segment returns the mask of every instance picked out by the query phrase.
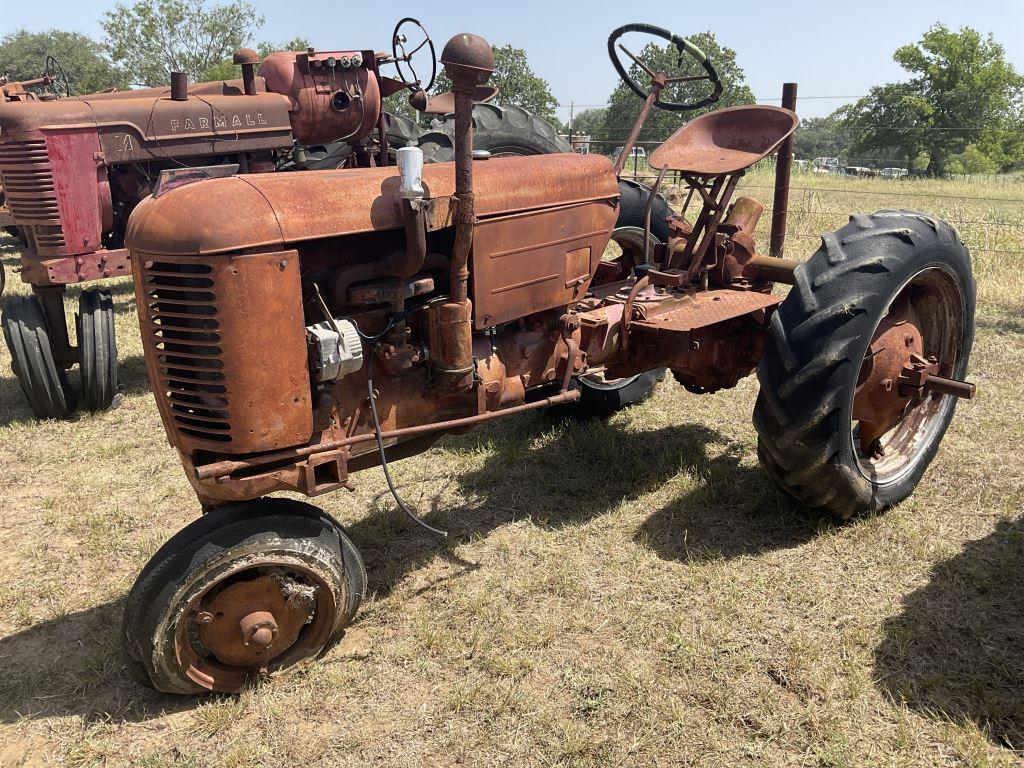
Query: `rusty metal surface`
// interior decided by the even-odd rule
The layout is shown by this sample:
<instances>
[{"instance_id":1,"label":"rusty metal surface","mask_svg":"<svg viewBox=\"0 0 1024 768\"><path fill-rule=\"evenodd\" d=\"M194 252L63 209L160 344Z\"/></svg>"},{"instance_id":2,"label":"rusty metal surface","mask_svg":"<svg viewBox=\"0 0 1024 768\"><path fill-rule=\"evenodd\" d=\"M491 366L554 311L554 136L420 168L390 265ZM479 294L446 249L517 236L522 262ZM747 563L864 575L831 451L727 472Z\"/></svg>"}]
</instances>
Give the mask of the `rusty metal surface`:
<instances>
[{"instance_id":1,"label":"rusty metal surface","mask_svg":"<svg viewBox=\"0 0 1024 768\"><path fill-rule=\"evenodd\" d=\"M773 257L782 257L784 252L789 201L790 182L792 169L794 138L791 132L779 146L776 172L769 254ZM796 114L798 87L796 83L784 83L781 107Z\"/></svg>"},{"instance_id":2,"label":"rusty metal surface","mask_svg":"<svg viewBox=\"0 0 1024 768\"><path fill-rule=\"evenodd\" d=\"M687 334L692 331L773 307L781 303L784 297L753 291L721 290L695 292L686 302L662 312L656 305L645 312L646 316L632 323L632 333L656 337L670 343L670 336Z\"/></svg>"},{"instance_id":3,"label":"rusty metal surface","mask_svg":"<svg viewBox=\"0 0 1024 768\"><path fill-rule=\"evenodd\" d=\"M494 69L495 63L492 47L483 37L470 33L459 33L448 41L441 53L440 60L452 81L461 80L470 88L486 83Z\"/></svg>"},{"instance_id":4,"label":"rusty metal surface","mask_svg":"<svg viewBox=\"0 0 1024 768\"><path fill-rule=\"evenodd\" d=\"M319 171L300 174L262 174L204 181L178 189L158 200L147 199L137 208L129 224L126 240L130 249L153 253L197 255L302 242L350 234L404 227L396 167ZM608 159L597 155L560 154L556 155L493 158L474 164L475 210L479 219L537 208L618 198L618 187ZM455 191L454 163L425 164L422 177L427 198L436 202L427 224L429 231L452 225L453 218L451 199ZM234 215L239 210L246 210L245 218Z\"/></svg>"},{"instance_id":5,"label":"rusty metal surface","mask_svg":"<svg viewBox=\"0 0 1024 768\"><path fill-rule=\"evenodd\" d=\"M859 422L858 435L862 450L870 454L875 441L895 426L903 416L912 398L900 391L899 380L905 366L909 364L913 356L921 356L924 351L924 342L919 319L911 302L905 298L880 322L860 372L853 405L853 418Z\"/></svg>"},{"instance_id":6,"label":"rusty metal surface","mask_svg":"<svg viewBox=\"0 0 1024 768\"><path fill-rule=\"evenodd\" d=\"M157 404L172 444L184 451L206 449L230 454L267 450L305 443L312 433L312 406L297 252L287 251L218 257L200 264L137 253L133 261L137 304L147 366Z\"/></svg>"},{"instance_id":7,"label":"rusty metal surface","mask_svg":"<svg viewBox=\"0 0 1024 768\"><path fill-rule=\"evenodd\" d=\"M375 129L381 110L381 93L376 76L368 68L374 64L373 51L316 51L312 52L278 52L268 55L259 67L258 74L265 79L267 90L287 96L290 102L289 110L292 130L296 139L302 144L318 144L337 140L358 141L368 136ZM361 66L341 67L340 62L358 56L361 60Z\"/></svg>"},{"instance_id":8,"label":"rusty metal surface","mask_svg":"<svg viewBox=\"0 0 1024 768\"><path fill-rule=\"evenodd\" d=\"M289 601L282 591L279 579L268 574L248 581L240 581L230 584L210 599L202 601L199 605L199 637L202 645L224 664L254 667L278 657L294 644L306 622L311 616L312 602Z\"/></svg>"},{"instance_id":9,"label":"rusty metal surface","mask_svg":"<svg viewBox=\"0 0 1024 768\"><path fill-rule=\"evenodd\" d=\"M87 125L98 132L104 162L108 165L190 156L205 156L273 149L291 146L292 137L288 97L274 93L258 93L252 96L211 94L196 95L185 101L174 101L168 96L132 96L131 91L100 98L86 97L18 105L0 104L0 134L5 142L39 131Z\"/></svg>"},{"instance_id":10,"label":"rusty metal surface","mask_svg":"<svg viewBox=\"0 0 1024 768\"><path fill-rule=\"evenodd\" d=\"M465 428L478 425L486 421L505 416L578 401L580 397L579 390L571 390L544 399L507 408L497 411L490 411L471 416L418 425L401 429L382 431L381 436L385 441L416 437L433 433ZM375 439L371 431L350 437L243 460L221 462L195 467L194 473L197 480L204 481L225 477L231 473L279 462L310 456L317 453L324 453L360 443L366 443ZM283 487L272 479L263 485L267 492ZM237 495L223 498L238 498Z\"/></svg>"},{"instance_id":11,"label":"rusty metal surface","mask_svg":"<svg viewBox=\"0 0 1024 768\"><path fill-rule=\"evenodd\" d=\"M102 249L95 252L77 255L73 257L39 258L30 253L23 253L21 259L23 269L20 276L23 281L37 286L54 285L66 285L105 278L123 276L131 274L131 267L128 249Z\"/></svg>"},{"instance_id":12,"label":"rusty metal surface","mask_svg":"<svg viewBox=\"0 0 1024 768\"><path fill-rule=\"evenodd\" d=\"M453 91L447 91L430 98L422 111L426 114L443 115L455 113L455 96ZM486 103L492 100L499 92L498 87L486 85L475 86L473 93L473 103Z\"/></svg>"},{"instance_id":13,"label":"rusty metal surface","mask_svg":"<svg viewBox=\"0 0 1024 768\"><path fill-rule=\"evenodd\" d=\"M517 317L569 304L584 296L603 253L617 214L616 208L603 201L489 219L477 225L474 237L472 276L475 304L474 325L477 329L509 321Z\"/></svg>"},{"instance_id":14,"label":"rusty metal surface","mask_svg":"<svg viewBox=\"0 0 1024 768\"><path fill-rule=\"evenodd\" d=\"M173 628L175 660L184 674L206 690L229 693L236 693L246 684L271 671L307 657L324 646L333 632L339 609L332 588L315 569L291 556L267 554L234 561L231 567L212 580L175 613ZM269 634L270 644L263 644Z\"/></svg>"},{"instance_id":15,"label":"rusty metal surface","mask_svg":"<svg viewBox=\"0 0 1024 768\"><path fill-rule=\"evenodd\" d=\"M777 107L758 105L725 108L708 113L689 121L650 155L649 162L655 168L663 167L701 176L712 176L739 172L775 151L781 142L796 130L799 120L793 112Z\"/></svg>"}]
</instances>

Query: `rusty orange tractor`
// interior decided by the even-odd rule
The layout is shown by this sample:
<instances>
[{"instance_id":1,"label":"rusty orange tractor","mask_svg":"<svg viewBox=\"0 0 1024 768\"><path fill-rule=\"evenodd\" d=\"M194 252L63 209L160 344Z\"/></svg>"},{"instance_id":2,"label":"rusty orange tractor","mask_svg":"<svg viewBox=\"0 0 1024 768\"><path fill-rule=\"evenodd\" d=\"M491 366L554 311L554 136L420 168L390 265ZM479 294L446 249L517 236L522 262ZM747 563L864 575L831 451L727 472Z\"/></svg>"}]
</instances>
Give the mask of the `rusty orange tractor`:
<instances>
[{"instance_id":1,"label":"rusty orange tractor","mask_svg":"<svg viewBox=\"0 0 1024 768\"><path fill-rule=\"evenodd\" d=\"M687 391L698 394L729 388L756 370L762 386L754 415L763 466L780 488L802 503L843 516L885 508L910 494L935 454L959 398L974 391L964 380L973 337L975 292L968 252L950 226L926 214L896 209L854 216L803 263L758 253L754 239L762 204L733 194L746 169L782 147L799 124L793 110L745 105L711 112L686 123L649 158L662 175L677 171L688 186L696 215L668 217L665 240L652 234L654 214L613 260L602 259L620 216L619 170L604 156L474 157L472 109L494 66L490 45L477 35L458 34L440 58L455 87L455 161L423 165L415 147L399 150L399 167L240 176L199 181L143 201L131 216L127 231L148 373L168 436L206 513L161 547L139 577L126 603L123 641L147 682L168 692L237 691L248 681L325 653L352 619L366 589L366 573L356 547L339 524L315 506L269 496L281 490L312 496L351 486L354 471L381 464L400 508L425 527L393 487L387 462L423 450L444 433L545 406L618 407L647 390L653 371L668 369ZM608 46L617 70L645 102L620 158L627 157L652 107L683 112L716 100L722 88L712 62L690 42L654 26L629 25L613 32ZM626 33L656 35L702 70L699 75L651 71L620 42ZM694 79L708 82L708 96L691 104L661 100L671 84ZM792 285L784 297L772 285Z\"/></svg>"},{"instance_id":2,"label":"rusty orange tractor","mask_svg":"<svg viewBox=\"0 0 1024 768\"><path fill-rule=\"evenodd\" d=\"M431 114L444 114L453 100L450 93L426 99L437 63L429 54L429 70L419 65L433 45L419 21L406 17L395 26L390 51L356 50L275 52L261 60L254 50L238 49L233 58L243 77L235 80L188 83L183 73L172 73L170 86L57 98L59 66L50 56L45 77L18 83L0 82L0 225L19 235L24 244L17 269L22 281L31 285L33 295L8 297L0 321L14 373L34 414L40 418L69 417L79 406L97 412L117 402L118 372L113 300L110 290L90 288L81 291L73 332L65 320L64 298L66 287L130 273L124 235L130 213L141 200L185 180L229 173L251 174L312 169L388 165L395 149L423 142L432 159L443 159L451 145L442 120L439 128L422 135L415 122L383 111L383 98L408 90L414 107ZM480 148L523 154L567 150L550 127L518 110L483 105L491 130ZM65 373L77 364L80 374L77 388ZM501 138L514 140L512 147L495 144ZM393 65L399 77L385 75Z\"/></svg>"}]
</instances>

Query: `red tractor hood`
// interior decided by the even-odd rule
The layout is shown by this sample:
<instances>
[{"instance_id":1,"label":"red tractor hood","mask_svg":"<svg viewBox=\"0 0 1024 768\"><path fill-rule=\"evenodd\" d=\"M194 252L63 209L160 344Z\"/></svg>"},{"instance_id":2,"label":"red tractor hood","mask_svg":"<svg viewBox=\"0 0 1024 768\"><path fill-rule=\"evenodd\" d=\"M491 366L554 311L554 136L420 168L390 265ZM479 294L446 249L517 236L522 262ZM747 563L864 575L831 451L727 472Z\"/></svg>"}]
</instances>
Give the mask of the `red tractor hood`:
<instances>
[{"instance_id":1,"label":"red tractor hood","mask_svg":"<svg viewBox=\"0 0 1024 768\"><path fill-rule=\"evenodd\" d=\"M371 231L402 228L403 224L397 167L241 175L228 178L206 180L180 187L156 198L148 198L135 209L129 221L126 243L130 250L151 255L201 255L256 248L277 248L295 243ZM478 219L525 211L599 200L615 201L619 187L610 162L605 156L568 154L497 158L474 162L475 211ZM426 198L435 202L428 216L428 230L438 230L452 225L455 165L450 162L424 165L423 182Z\"/></svg>"}]
</instances>

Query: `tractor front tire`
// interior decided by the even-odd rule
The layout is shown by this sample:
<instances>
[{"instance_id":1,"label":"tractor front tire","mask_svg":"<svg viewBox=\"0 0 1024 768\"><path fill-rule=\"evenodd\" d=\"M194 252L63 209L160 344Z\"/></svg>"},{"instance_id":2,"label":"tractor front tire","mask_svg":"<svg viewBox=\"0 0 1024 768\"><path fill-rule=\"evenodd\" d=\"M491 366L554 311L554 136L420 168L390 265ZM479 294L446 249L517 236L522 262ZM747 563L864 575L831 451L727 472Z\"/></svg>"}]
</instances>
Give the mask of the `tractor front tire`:
<instances>
[{"instance_id":1,"label":"tractor front tire","mask_svg":"<svg viewBox=\"0 0 1024 768\"><path fill-rule=\"evenodd\" d=\"M79 312L76 319L80 364L82 398L81 403L84 408L91 411L102 411L112 406L117 395L118 381L118 365L112 296L108 290L89 289L82 292L79 302Z\"/></svg>"},{"instance_id":2,"label":"tractor front tire","mask_svg":"<svg viewBox=\"0 0 1024 768\"><path fill-rule=\"evenodd\" d=\"M58 367L54 359L47 322L42 305L36 296L18 296L9 296L4 303L2 314L3 335L11 357L11 367L26 397L35 416L40 419L68 417L74 409L73 392L68 384L64 370Z\"/></svg>"},{"instance_id":3,"label":"tractor front tire","mask_svg":"<svg viewBox=\"0 0 1024 768\"><path fill-rule=\"evenodd\" d=\"M905 210L884 210L874 214L854 216L844 228L823 236L820 249L795 271L795 285L771 319L771 336L757 370L761 388L752 418L759 437L758 455L767 473L784 492L806 506L828 511L845 520L858 513L881 511L910 495L935 455L955 409L956 397L932 394L908 403L898 422L879 439L875 451L866 451L857 436L864 422L855 422L852 403L872 364L868 352L884 318L899 301L911 301L923 339L924 355L938 359L943 377L964 380L974 335L975 290L969 253L951 226L926 214Z\"/></svg>"},{"instance_id":4,"label":"tractor front tire","mask_svg":"<svg viewBox=\"0 0 1024 768\"><path fill-rule=\"evenodd\" d=\"M314 506L289 499L266 498L219 507L190 524L161 547L141 572L126 601L121 635L133 678L166 693L193 694L210 692L235 693L260 677L294 667L323 655L338 641L355 614L368 585L362 558L338 522Z\"/></svg>"}]
</instances>

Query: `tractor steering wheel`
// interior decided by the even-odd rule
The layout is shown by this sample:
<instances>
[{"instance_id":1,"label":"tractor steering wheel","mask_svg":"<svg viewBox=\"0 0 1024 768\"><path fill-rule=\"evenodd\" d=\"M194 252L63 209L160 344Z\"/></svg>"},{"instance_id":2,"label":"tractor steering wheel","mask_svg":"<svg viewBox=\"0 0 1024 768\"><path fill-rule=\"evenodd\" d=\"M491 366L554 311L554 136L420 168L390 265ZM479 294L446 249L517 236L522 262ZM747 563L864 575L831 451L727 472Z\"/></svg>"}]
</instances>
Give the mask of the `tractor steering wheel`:
<instances>
[{"instance_id":1,"label":"tractor steering wheel","mask_svg":"<svg viewBox=\"0 0 1024 768\"><path fill-rule=\"evenodd\" d=\"M429 91L433 85L437 74L437 59L434 44L423 26L416 18L407 17L400 20L395 26L392 37L392 44L393 62L402 82L418 90ZM421 83L413 66L412 61L414 55L421 50L428 45L431 65L431 72L429 80L426 84ZM410 50L406 50L409 41L402 28L407 25L418 28L423 36L423 40ZM401 62L405 62L410 74L408 78L402 69Z\"/></svg>"},{"instance_id":2,"label":"tractor steering wheel","mask_svg":"<svg viewBox=\"0 0 1024 768\"><path fill-rule=\"evenodd\" d=\"M674 83L707 80L713 84L713 91L702 100L691 103L666 102L659 99L654 102L654 106L667 111L686 111L695 110L718 101L723 89L718 73L706 55L693 43L657 26L639 23L625 25L613 31L608 40L608 53L617 72L628 87L639 97L646 100L650 94L646 91L629 75L616 50L616 43L625 33L636 32L646 34L666 40L675 45L678 52L678 64L682 64L684 53L704 67L705 74L696 76L668 77L655 72L621 44L617 46L623 52L654 80L660 76L664 78L663 86Z\"/></svg>"}]
</instances>

